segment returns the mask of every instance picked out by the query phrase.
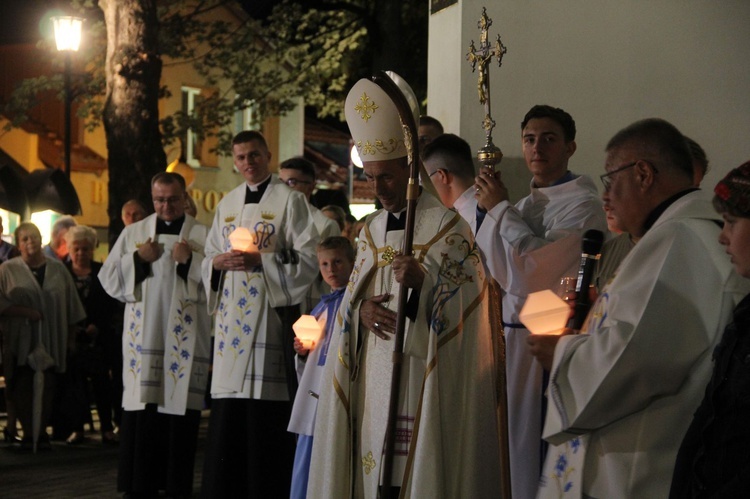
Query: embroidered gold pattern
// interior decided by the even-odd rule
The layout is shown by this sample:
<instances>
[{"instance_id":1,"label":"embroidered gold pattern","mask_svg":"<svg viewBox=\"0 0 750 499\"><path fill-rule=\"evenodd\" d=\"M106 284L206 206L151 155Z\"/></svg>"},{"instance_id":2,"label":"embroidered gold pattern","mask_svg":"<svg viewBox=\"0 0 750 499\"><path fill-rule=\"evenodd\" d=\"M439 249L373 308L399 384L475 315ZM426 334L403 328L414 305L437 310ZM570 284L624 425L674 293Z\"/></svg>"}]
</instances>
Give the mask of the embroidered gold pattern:
<instances>
[{"instance_id":1,"label":"embroidered gold pattern","mask_svg":"<svg viewBox=\"0 0 750 499\"><path fill-rule=\"evenodd\" d=\"M378 107L364 92L358 102L354 108L363 120L366 122L371 118L375 111Z\"/></svg>"},{"instance_id":2,"label":"embroidered gold pattern","mask_svg":"<svg viewBox=\"0 0 750 499\"><path fill-rule=\"evenodd\" d=\"M275 218L275 214L272 212L261 212L261 218L263 218L265 220L272 220Z\"/></svg>"},{"instance_id":3,"label":"embroidered gold pattern","mask_svg":"<svg viewBox=\"0 0 750 499\"><path fill-rule=\"evenodd\" d=\"M233 222L236 218L237 217L233 215L225 218L225 223L229 223Z\"/></svg>"},{"instance_id":4,"label":"embroidered gold pattern","mask_svg":"<svg viewBox=\"0 0 750 499\"><path fill-rule=\"evenodd\" d=\"M386 264L390 265L398 254L398 253L394 248L389 245L384 248L382 255L382 259Z\"/></svg>"},{"instance_id":5,"label":"embroidered gold pattern","mask_svg":"<svg viewBox=\"0 0 750 499\"><path fill-rule=\"evenodd\" d=\"M382 139L374 139L374 144L367 140L363 143L361 140L356 143L358 151L361 157L370 155L374 155L379 152L383 154L389 154L395 151L403 144L403 140L392 138L384 142Z\"/></svg>"},{"instance_id":6,"label":"embroidered gold pattern","mask_svg":"<svg viewBox=\"0 0 750 499\"><path fill-rule=\"evenodd\" d=\"M371 450L367 455L362 458L362 464L365 472L368 476L376 466L376 463Z\"/></svg>"}]
</instances>

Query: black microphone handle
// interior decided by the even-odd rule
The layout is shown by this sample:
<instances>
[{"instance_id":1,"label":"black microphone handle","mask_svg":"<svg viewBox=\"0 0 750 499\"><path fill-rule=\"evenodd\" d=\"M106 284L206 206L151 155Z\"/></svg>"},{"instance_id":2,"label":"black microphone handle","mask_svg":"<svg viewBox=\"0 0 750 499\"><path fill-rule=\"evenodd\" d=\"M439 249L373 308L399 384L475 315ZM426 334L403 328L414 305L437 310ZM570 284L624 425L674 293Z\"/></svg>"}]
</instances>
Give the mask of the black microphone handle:
<instances>
[{"instance_id":1,"label":"black microphone handle","mask_svg":"<svg viewBox=\"0 0 750 499\"><path fill-rule=\"evenodd\" d=\"M589 255L583 254L578 279L576 286L576 292L577 292L574 309L574 314L571 323L571 328L577 330L582 327L591 305L589 297L589 287L591 283L596 265L597 260L596 255Z\"/></svg>"}]
</instances>

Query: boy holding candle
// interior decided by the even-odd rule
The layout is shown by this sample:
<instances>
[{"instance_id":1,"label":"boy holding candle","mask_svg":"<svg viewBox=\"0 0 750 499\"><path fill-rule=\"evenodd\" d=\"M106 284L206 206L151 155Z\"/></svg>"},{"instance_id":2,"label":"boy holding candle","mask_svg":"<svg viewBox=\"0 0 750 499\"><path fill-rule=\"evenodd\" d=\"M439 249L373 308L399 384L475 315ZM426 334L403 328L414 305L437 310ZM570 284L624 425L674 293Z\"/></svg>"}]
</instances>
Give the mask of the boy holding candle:
<instances>
[{"instance_id":1,"label":"boy holding candle","mask_svg":"<svg viewBox=\"0 0 750 499\"><path fill-rule=\"evenodd\" d=\"M288 430L299 435L295 455L291 491L291 498L302 498L306 496L312 448L313 436L319 389L337 313L348 281L353 268L355 255L353 247L347 237L333 236L325 239L318 245L317 255L321 276L331 289L331 293L322 296L320 302L311 312L323 332L321 339L308 348L298 336L294 341L294 348L298 355L298 372L301 376Z\"/></svg>"}]
</instances>

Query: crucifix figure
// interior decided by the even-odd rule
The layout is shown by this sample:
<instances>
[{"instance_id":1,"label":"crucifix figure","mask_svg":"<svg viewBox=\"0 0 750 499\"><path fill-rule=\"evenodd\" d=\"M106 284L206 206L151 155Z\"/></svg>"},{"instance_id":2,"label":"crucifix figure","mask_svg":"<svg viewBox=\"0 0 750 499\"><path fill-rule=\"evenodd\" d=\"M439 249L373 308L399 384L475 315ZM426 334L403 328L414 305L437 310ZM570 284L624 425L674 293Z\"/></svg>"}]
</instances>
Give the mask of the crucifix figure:
<instances>
[{"instance_id":1,"label":"crucifix figure","mask_svg":"<svg viewBox=\"0 0 750 499\"><path fill-rule=\"evenodd\" d=\"M477 24L480 31L480 37L479 48L477 48L472 39L466 58L471 64L473 73L478 68L478 91L480 104L484 105L485 115L482 125L486 133L486 145L479 152L478 157L481 163L485 166L491 167L498 163L502 157L500 150L493 144L491 134L496 122L491 118L489 67L493 57L497 59L498 67L502 66L502 59L507 50L498 34L494 46L490 44L488 31L493 22L487 15L486 10L483 6L482 14Z\"/></svg>"}]
</instances>

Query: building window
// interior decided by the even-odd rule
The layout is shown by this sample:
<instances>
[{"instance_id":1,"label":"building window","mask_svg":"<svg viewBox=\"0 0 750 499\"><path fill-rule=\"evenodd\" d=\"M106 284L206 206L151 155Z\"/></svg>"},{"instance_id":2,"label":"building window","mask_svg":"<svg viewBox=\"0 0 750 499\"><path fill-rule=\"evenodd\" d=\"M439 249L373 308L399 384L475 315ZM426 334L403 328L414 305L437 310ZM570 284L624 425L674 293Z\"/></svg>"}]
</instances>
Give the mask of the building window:
<instances>
[{"instance_id":1,"label":"building window","mask_svg":"<svg viewBox=\"0 0 750 499\"><path fill-rule=\"evenodd\" d=\"M218 167L218 158L215 150L217 143L215 136L202 137L190 127L183 138L184 151L183 151L185 163L194 168L205 167ZM204 99L209 98L216 91L209 89L204 89L186 86L182 86L182 109L186 116L193 117Z\"/></svg>"}]
</instances>

